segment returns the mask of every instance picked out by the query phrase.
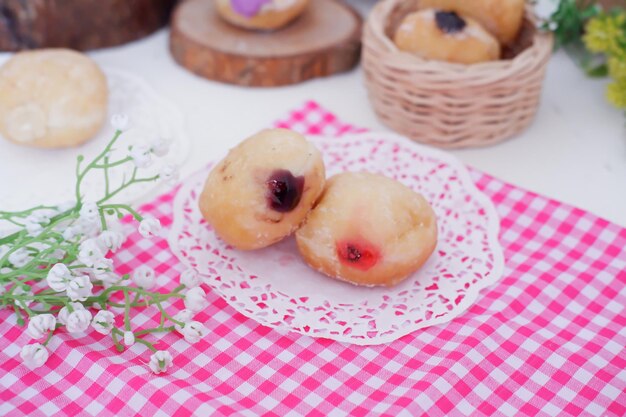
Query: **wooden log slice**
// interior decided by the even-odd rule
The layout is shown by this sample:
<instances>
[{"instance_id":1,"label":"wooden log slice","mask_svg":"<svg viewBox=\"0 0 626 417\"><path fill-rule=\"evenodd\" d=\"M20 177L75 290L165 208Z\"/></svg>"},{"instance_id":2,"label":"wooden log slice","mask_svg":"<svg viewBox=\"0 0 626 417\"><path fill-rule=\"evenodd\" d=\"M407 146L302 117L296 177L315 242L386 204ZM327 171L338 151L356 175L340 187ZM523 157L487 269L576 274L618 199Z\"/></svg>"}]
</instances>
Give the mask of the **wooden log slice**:
<instances>
[{"instance_id":1,"label":"wooden log slice","mask_svg":"<svg viewBox=\"0 0 626 417\"><path fill-rule=\"evenodd\" d=\"M212 80L247 86L277 86L297 83L313 78L326 76L351 69L359 62L362 19L350 6L333 0L313 0L303 15L286 27L272 32L249 31L232 26L219 17L212 0L187 0L176 8L171 22L170 49L175 60L181 65L196 74Z\"/></svg>"},{"instance_id":2,"label":"wooden log slice","mask_svg":"<svg viewBox=\"0 0 626 417\"><path fill-rule=\"evenodd\" d=\"M176 0L0 0L0 50L7 51L48 47L60 47L85 50L119 45L148 35L166 24Z\"/></svg>"}]
</instances>

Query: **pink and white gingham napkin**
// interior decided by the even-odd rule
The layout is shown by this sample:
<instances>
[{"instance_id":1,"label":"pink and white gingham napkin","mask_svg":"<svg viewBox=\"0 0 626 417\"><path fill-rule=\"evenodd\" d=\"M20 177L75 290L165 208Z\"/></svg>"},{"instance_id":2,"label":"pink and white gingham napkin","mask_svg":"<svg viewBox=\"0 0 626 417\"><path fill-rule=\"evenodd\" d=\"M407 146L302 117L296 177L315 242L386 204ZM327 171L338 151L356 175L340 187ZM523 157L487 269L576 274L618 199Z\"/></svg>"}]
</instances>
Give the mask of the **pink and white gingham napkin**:
<instances>
[{"instance_id":1,"label":"pink and white gingham napkin","mask_svg":"<svg viewBox=\"0 0 626 417\"><path fill-rule=\"evenodd\" d=\"M108 338L93 332L79 339L64 334L54 339L51 357L45 366L31 372L20 363L18 352L29 340L8 310L0 311L0 416L80 415L203 416L422 416L626 416L626 230L584 211L523 190L473 170L475 183L493 200L502 219L501 239L507 264L504 278L488 289L466 313L452 322L418 331L385 346L359 347L267 329L238 313L214 293L207 295L211 305L199 317L210 330L205 340L192 346L173 334L162 338L158 345L174 353L174 366L167 375L153 376L144 364L149 355L137 345L119 356ZM165 240L145 240L134 233L116 259L121 274L142 263L155 268L161 276L159 284L174 286L182 267L169 251ZM311 101L275 125L310 134L337 135L359 131ZM165 227L171 226L174 191L143 207L143 212L160 218ZM147 310L135 323L156 320Z\"/></svg>"}]
</instances>

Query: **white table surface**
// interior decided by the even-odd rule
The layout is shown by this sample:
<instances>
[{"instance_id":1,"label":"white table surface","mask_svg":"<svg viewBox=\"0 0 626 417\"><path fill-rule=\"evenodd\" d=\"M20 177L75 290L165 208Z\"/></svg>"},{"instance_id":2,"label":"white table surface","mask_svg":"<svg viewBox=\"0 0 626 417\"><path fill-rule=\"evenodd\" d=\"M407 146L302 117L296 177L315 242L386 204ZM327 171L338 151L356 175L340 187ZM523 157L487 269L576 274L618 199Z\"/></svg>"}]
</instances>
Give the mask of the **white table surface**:
<instances>
[{"instance_id":1,"label":"white table surface","mask_svg":"<svg viewBox=\"0 0 626 417\"><path fill-rule=\"evenodd\" d=\"M626 227L626 117L604 101L604 90L607 80L589 80L563 53L557 53L550 62L541 106L534 124L524 133L504 143L487 148L451 151L469 165L516 185L577 206ZM309 99L315 100L347 122L372 129L389 130L377 120L368 102L361 69L356 69L348 73L288 87L268 89L241 88L204 80L180 68L168 53L168 30L162 30L148 38L120 47L92 52L91 56L100 64L121 68L143 76L163 96L179 106L186 116L188 132L192 142L191 156L181 170L183 175L189 174L224 153L238 142ZM365 13L374 0L352 0Z\"/></svg>"}]
</instances>

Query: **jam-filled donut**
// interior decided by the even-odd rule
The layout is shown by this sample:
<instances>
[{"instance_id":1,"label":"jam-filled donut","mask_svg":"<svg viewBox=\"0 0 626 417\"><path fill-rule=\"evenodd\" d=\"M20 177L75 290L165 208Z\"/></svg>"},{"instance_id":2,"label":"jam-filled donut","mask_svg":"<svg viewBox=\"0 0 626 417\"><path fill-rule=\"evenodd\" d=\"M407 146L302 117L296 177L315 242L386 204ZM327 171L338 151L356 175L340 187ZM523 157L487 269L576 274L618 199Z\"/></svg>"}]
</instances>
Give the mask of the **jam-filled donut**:
<instances>
[{"instance_id":1,"label":"jam-filled donut","mask_svg":"<svg viewBox=\"0 0 626 417\"><path fill-rule=\"evenodd\" d=\"M400 50L411 53L426 59L439 60L457 63L468 64L497 60L500 56L500 46L497 40L477 22L470 18L459 15L455 12L448 12L432 9L424 9L406 16L395 33L394 42Z\"/></svg>"},{"instance_id":2,"label":"jam-filled donut","mask_svg":"<svg viewBox=\"0 0 626 417\"><path fill-rule=\"evenodd\" d=\"M209 175L199 200L200 209L205 219L214 229L217 235L233 247L244 250L259 249L275 243L294 232L300 225L322 192L325 181L325 169L320 152L300 134L284 129L272 129L262 131L247 139L231 150L227 156L213 168Z\"/></svg>"},{"instance_id":3,"label":"jam-filled donut","mask_svg":"<svg viewBox=\"0 0 626 417\"><path fill-rule=\"evenodd\" d=\"M309 4L309 0L215 0L219 15L225 20L233 25L247 29L258 30L273 30L282 28L301 15Z\"/></svg>"},{"instance_id":4,"label":"jam-filled donut","mask_svg":"<svg viewBox=\"0 0 626 417\"><path fill-rule=\"evenodd\" d=\"M512 43L516 38L519 32L523 22L525 7L525 0L420 0L420 7L440 9L446 11L454 11L460 14L468 16L475 19L479 22L499 40L502 44L506 45Z\"/></svg>"},{"instance_id":5,"label":"jam-filled donut","mask_svg":"<svg viewBox=\"0 0 626 417\"><path fill-rule=\"evenodd\" d=\"M7 139L21 145L45 148L59 148L77 146L94 137L104 123L107 114L108 94L107 80L97 64L84 54L64 49L45 49L17 53L0 68L0 133Z\"/></svg>"},{"instance_id":6,"label":"jam-filled donut","mask_svg":"<svg viewBox=\"0 0 626 417\"><path fill-rule=\"evenodd\" d=\"M296 233L297 246L305 261L313 268L329 276L355 284L371 286L391 286L403 280L422 266L434 250L437 242L437 224L434 212L426 200L419 194L398 182L384 176L368 173L342 173L329 179L324 193L316 206L309 214L305 223Z\"/></svg>"}]
</instances>

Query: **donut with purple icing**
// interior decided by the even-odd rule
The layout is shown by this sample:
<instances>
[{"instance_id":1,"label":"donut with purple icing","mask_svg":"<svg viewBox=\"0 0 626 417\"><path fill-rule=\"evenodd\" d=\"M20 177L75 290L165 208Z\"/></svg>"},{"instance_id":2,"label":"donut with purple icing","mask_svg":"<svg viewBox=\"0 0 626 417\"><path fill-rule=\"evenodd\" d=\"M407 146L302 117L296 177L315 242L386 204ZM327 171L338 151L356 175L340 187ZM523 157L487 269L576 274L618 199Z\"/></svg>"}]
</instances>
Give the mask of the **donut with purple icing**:
<instances>
[{"instance_id":1,"label":"donut with purple icing","mask_svg":"<svg viewBox=\"0 0 626 417\"><path fill-rule=\"evenodd\" d=\"M253 30L275 30L284 27L300 16L305 10L311 0L215 0L218 13L227 22L241 28Z\"/></svg>"}]
</instances>

